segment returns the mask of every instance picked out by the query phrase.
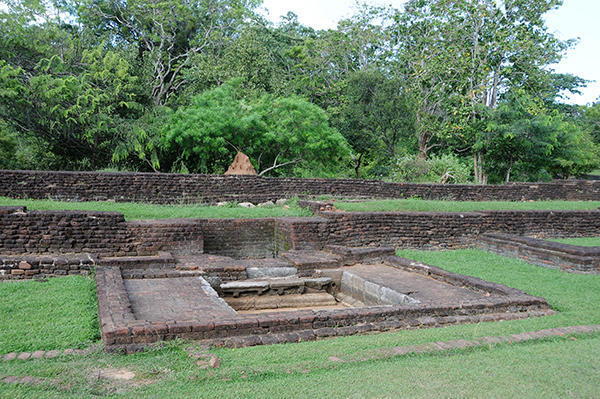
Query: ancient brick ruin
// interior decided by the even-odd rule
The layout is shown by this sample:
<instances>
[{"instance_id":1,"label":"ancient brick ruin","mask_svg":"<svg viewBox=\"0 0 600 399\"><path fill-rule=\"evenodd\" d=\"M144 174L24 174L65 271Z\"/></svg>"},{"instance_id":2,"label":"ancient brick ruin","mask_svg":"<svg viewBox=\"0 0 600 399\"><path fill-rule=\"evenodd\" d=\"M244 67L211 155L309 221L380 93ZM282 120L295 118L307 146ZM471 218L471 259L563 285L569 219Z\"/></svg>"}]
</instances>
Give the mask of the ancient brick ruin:
<instances>
[{"instance_id":1,"label":"ancient brick ruin","mask_svg":"<svg viewBox=\"0 0 600 399\"><path fill-rule=\"evenodd\" d=\"M239 346L310 340L326 337L405 328L429 327L450 324L542 316L553 312L543 298L536 298L518 290L394 256L395 248L451 249L478 246L546 265L557 262L559 249L563 252L561 269L598 273L598 249L582 249L538 240L544 237L598 236L600 229L600 211L369 212L340 212L318 203L302 202L316 213L311 217L244 219L174 219L126 221L121 213L78 211L30 211L23 207L0 207L0 280L40 278L95 272L102 337L107 350L135 351L151 343L176 338L196 339L211 345ZM345 180L293 179L271 179L190 175L78 173L72 172L15 172L0 175L0 195L87 200L92 199L146 200L157 202L275 199L310 188L317 194L324 191L341 195L384 197L419 195L423 198L485 199L495 195L505 199L536 198L598 199L600 185L585 182L498 186L407 185Z\"/></svg>"},{"instance_id":2,"label":"ancient brick ruin","mask_svg":"<svg viewBox=\"0 0 600 399\"><path fill-rule=\"evenodd\" d=\"M597 200L600 196L600 181L573 180L544 183L513 183L505 185L471 185L392 183L380 181L340 179L269 178L254 176L228 176L218 175L112 172L23 171L0 170L0 196L15 198L53 199L75 201L113 200L117 201L163 203L207 203L212 204L222 201L232 201L257 203L295 196L329 195L333 196L373 198L413 198L467 201L504 200L512 201L552 199L579 200Z\"/></svg>"},{"instance_id":3,"label":"ancient brick ruin","mask_svg":"<svg viewBox=\"0 0 600 399\"><path fill-rule=\"evenodd\" d=\"M518 258L530 263L546 267L559 269L564 271L578 273L600 273L600 247L589 247L567 244L528 237L499 233L489 233L480 236L477 242L478 246L490 251L506 256Z\"/></svg>"}]
</instances>

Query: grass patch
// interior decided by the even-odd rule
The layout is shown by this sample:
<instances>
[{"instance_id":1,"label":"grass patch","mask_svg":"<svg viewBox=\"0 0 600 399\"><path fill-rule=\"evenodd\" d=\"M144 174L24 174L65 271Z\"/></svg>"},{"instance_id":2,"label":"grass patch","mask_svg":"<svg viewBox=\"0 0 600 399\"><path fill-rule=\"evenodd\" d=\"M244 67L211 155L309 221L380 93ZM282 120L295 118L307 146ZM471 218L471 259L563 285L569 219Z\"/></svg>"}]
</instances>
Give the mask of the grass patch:
<instances>
[{"instance_id":1,"label":"grass patch","mask_svg":"<svg viewBox=\"0 0 600 399\"><path fill-rule=\"evenodd\" d=\"M53 361L35 361L14 363L11 375L42 375L56 382L38 387L8 385L0 386L5 391L3 397L70 398L95 397L120 398L385 398L399 397L406 398L516 397L520 398L567 397L596 398L600 392L597 382L600 376L597 360L600 355L600 337L592 336L573 340L565 338L527 344L505 345L451 353L418 355L358 363L352 363L290 371L284 369L277 373L257 375L248 372L244 377L230 378L222 374L230 365L224 364L215 371L200 370L183 352L175 347L139 355L117 356L97 353L85 358L76 358ZM123 367L136 373L135 379L127 384L95 378L98 369L106 367Z\"/></svg>"},{"instance_id":2,"label":"grass patch","mask_svg":"<svg viewBox=\"0 0 600 399\"><path fill-rule=\"evenodd\" d=\"M329 356L346 356L384 348L458 339L470 340L489 335L504 335L561 326L600 323L600 276L572 274L527 264L521 261L474 249L438 252L405 250L397 251L400 255L524 290L530 294L545 297L558 313L551 316L521 320L468 324L420 330L407 330L370 335L342 337L314 342L230 349L216 349L211 352L222 358L221 368L202 371L184 351L194 343L170 342L163 348L128 356L109 355L99 351L86 357L20 362L0 363L0 375L30 375L53 379L52 385L35 387L0 385L0 390L5 389L3 397L72 398L96 396L138 398L214 398L310 398L327 396L332 398L405 397L600 397L598 357L600 353L600 334L581 336L575 338L563 337L512 345L502 345L445 353L423 354L389 359L360 362L335 363L328 360ZM105 367L130 369L137 377L130 383L119 383L97 379L97 369Z\"/></svg>"},{"instance_id":3,"label":"grass patch","mask_svg":"<svg viewBox=\"0 0 600 399\"><path fill-rule=\"evenodd\" d=\"M146 219L189 218L253 218L278 217L311 216L310 211L299 207L295 200L290 200L285 206L278 206L247 208L243 208L234 203L222 207L202 205L160 205L143 203L119 202L69 202L49 200L13 199L0 196L0 206L25 206L30 210L86 210L119 212L123 214L127 220Z\"/></svg>"},{"instance_id":4,"label":"grass patch","mask_svg":"<svg viewBox=\"0 0 600 399\"><path fill-rule=\"evenodd\" d=\"M551 241L569 244L580 246L600 246L600 237L580 237L576 238L560 238L548 239Z\"/></svg>"},{"instance_id":5,"label":"grass patch","mask_svg":"<svg viewBox=\"0 0 600 399\"><path fill-rule=\"evenodd\" d=\"M24 281L0 283L0 355L12 352L84 347L99 339L95 281L81 276L69 276L60 278L51 278L44 282Z\"/></svg>"},{"instance_id":6,"label":"grass patch","mask_svg":"<svg viewBox=\"0 0 600 399\"><path fill-rule=\"evenodd\" d=\"M499 201L488 201L474 202L452 201L409 199L402 200L378 200L362 202L352 202L336 201L335 205L338 209L356 212L421 211L450 212L463 212L487 210L593 210L600 207L600 201L545 201L523 202Z\"/></svg>"}]
</instances>

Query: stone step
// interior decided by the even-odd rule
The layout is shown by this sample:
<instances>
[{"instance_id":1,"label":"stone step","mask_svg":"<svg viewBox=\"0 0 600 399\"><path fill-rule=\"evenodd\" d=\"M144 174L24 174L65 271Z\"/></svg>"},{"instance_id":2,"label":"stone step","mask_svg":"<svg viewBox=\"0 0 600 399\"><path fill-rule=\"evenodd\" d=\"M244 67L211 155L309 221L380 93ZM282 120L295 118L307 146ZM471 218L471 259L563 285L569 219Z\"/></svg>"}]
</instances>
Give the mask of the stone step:
<instances>
[{"instance_id":1,"label":"stone step","mask_svg":"<svg viewBox=\"0 0 600 399\"><path fill-rule=\"evenodd\" d=\"M164 252L160 251L157 255L143 256L110 257L103 257L97 260L97 264L101 266L115 266L119 267L123 270L132 269L148 269L171 268L175 265L176 261L174 257L168 252Z\"/></svg>"},{"instance_id":2,"label":"stone step","mask_svg":"<svg viewBox=\"0 0 600 399\"><path fill-rule=\"evenodd\" d=\"M325 292L319 293L312 293L277 296L279 295L248 296L246 297L231 297L227 298L227 302L231 307L237 311L257 311L271 309L305 308L306 307L314 308L319 307L330 307L338 305L338 303L333 295Z\"/></svg>"},{"instance_id":3,"label":"stone step","mask_svg":"<svg viewBox=\"0 0 600 399\"><path fill-rule=\"evenodd\" d=\"M342 264L346 266L353 265L358 263L373 262L379 261L379 264L383 258L394 255L396 250L392 247L352 247L337 245L329 245L325 247L325 251L327 251L342 257Z\"/></svg>"},{"instance_id":4,"label":"stone step","mask_svg":"<svg viewBox=\"0 0 600 399\"><path fill-rule=\"evenodd\" d=\"M291 250L281 254L281 257L289 262L298 269L298 273L302 276L309 276L313 274L316 269L324 269L339 268L342 261L342 256L323 251L305 250Z\"/></svg>"},{"instance_id":5,"label":"stone step","mask_svg":"<svg viewBox=\"0 0 600 399\"><path fill-rule=\"evenodd\" d=\"M165 268L146 268L142 269L122 269L122 275L123 279L146 279L169 278L192 277L197 276L201 276L204 274L200 271L186 270L180 270Z\"/></svg>"},{"instance_id":6,"label":"stone step","mask_svg":"<svg viewBox=\"0 0 600 399\"><path fill-rule=\"evenodd\" d=\"M231 296L233 297L259 295L278 295L301 294L308 292L317 292L326 291L334 285L332 279L328 277L321 277L319 278L278 278L236 281L221 284L220 288L224 296Z\"/></svg>"},{"instance_id":7,"label":"stone step","mask_svg":"<svg viewBox=\"0 0 600 399\"><path fill-rule=\"evenodd\" d=\"M342 293L348 295L369 306L388 305L417 304L419 301L407 295L373 281L349 268L344 271L342 276L340 289Z\"/></svg>"}]
</instances>

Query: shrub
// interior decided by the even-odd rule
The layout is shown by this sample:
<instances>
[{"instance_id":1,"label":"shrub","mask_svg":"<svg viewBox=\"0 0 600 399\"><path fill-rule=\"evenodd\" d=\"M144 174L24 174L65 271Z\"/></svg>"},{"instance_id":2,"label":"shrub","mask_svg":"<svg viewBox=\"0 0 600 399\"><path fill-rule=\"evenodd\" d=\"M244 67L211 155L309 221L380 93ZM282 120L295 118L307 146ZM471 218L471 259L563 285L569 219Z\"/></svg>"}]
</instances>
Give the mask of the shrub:
<instances>
[{"instance_id":1,"label":"shrub","mask_svg":"<svg viewBox=\"0 0 600 399\"><path fill-rule=\"evenodd\" d=\"M457 156L449 154L444 154L439 156L434 156L427 159L422 158L415 155L409 155L398 158L392 168L391 177L393 181L420 182L449 183L467 183L471 181L471 170L469 166L464 163Z\"/></svg>"}]
</instances>

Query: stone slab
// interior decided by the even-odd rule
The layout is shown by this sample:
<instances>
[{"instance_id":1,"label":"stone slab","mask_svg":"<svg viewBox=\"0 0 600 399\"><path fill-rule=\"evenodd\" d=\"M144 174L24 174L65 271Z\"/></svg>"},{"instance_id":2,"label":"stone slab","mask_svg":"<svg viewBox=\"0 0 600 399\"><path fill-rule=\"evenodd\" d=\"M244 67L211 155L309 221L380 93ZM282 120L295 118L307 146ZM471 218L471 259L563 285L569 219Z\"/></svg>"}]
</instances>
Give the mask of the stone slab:
<instances>
[{"instance_id":1,"label":"stone slab","mask_svg":"<svg viewBox=\"0 0 600 399\"><path fill-rule=\"evenodd\" d=\"M133 280L125 280L124 282L134 316L139 320L157 321L172 320L192 320L204 322L222 317L229 317L236 314L218 295L202 277L187 277L185 278L176 278Z\"/></svg>"}]
</instances>

